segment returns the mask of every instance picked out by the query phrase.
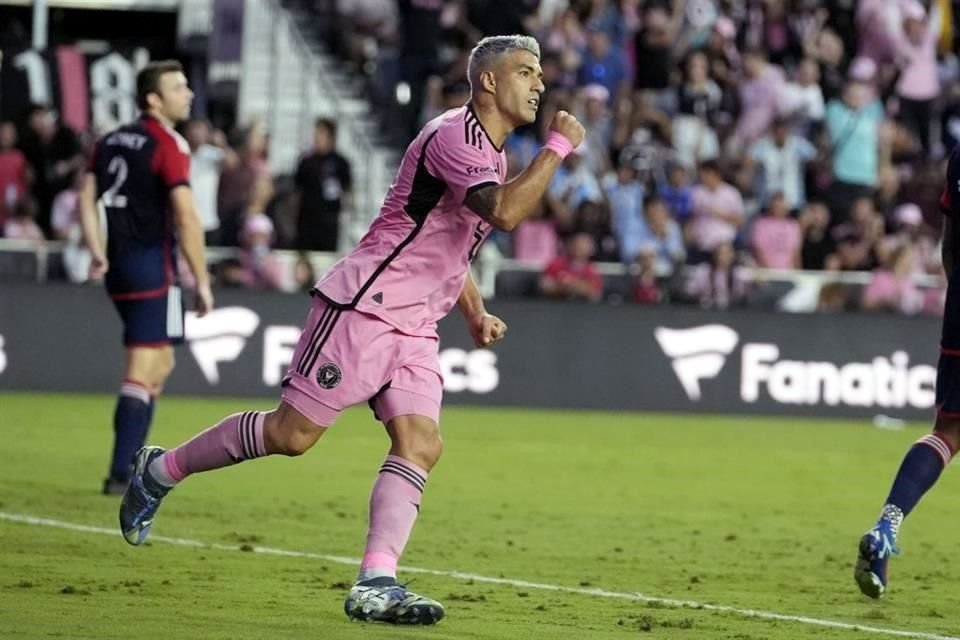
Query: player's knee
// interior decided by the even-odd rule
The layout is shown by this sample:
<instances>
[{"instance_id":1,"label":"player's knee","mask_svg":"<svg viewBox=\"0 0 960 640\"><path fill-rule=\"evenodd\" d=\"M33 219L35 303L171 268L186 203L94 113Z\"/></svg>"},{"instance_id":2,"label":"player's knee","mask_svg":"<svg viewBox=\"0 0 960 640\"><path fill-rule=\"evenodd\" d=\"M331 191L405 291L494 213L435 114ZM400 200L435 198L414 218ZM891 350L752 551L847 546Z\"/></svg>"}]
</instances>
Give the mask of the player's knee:
<instances>
[{"instance_id":1,"label":"player's knee","mask_svg":"<svg viewBox=\"0 0 960 640\"><path fill-rule=\"evenodd\" d=\"M298 420L286 413L274 411L266 415L264 426L264 438L269 452L292 457L300 456L308 451L317 441L322 434L323 429L314 425Z\"/></svg>"},{"instance_id":2,"label":"player's knee","mask_svg":"<svg viewBox=\"0 0 960 640\"><path fill-rule=\"evenodd\" d=\"M170 376L174 369L176 364L175 356L172 349L170 349L161 360L158 366L159 371L158 372L162 379L161 384Z\"/></svg>"},{"instance_id":3,"label":"player's knee","mask_svg":"<svg viewBox=\"0 0 960 640\"><path fill-rule=\"evenodd\" d=\"M431 469L439 460L443 451L443 444L441 434L434 424L429 427L424 426L398 430L395 436L395 449L402 457L415 463L427 470Z\"/></svg>"},{"instance_id":4,"label":"player's knee","mask_svg":"<svg viewBox=\"0 0 960 640\"><path fill-rule=\"evenodd\" d=\"M946 416L941 413L937 415L934 431L947 439L954 451L960 449L960 417L952 417Z\"/></svg>"}]
</instances>

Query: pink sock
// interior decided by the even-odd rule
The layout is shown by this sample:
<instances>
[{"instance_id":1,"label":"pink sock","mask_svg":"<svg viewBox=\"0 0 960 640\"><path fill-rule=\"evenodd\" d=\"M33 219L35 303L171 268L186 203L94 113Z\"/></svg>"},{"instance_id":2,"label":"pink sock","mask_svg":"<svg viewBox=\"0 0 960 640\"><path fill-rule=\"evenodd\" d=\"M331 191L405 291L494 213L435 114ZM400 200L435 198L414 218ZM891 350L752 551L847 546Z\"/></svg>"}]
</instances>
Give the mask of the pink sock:
<instances>
[{"instance_id":1,"label":"pink sock","mask_svg":"<svg viewBox=\"0 0 960 640\"><path fill-rule=\"evenodd\" d=\"M360 580L386 576L395 576L398 561L408 540L418 513L422 494L428 473L416 465L400 457L388 455L380 470L379 475L372 491L370 503L370 520L365 551L361 565Z\"/></svg>"},{"instance_id":2,"label":"pink sock","mask_svg":"<svg viewBox=\"0 0 960 640\"><path fill-rule=\"evenodd\" d=\"M225 467L247 460L266 455L263 432L264 412L245 412L240 414L233 414L176 448L169 450L152 462L150 466L150 473L161 485L172 486L191 474Z\"/></svg>"}]
</instances>

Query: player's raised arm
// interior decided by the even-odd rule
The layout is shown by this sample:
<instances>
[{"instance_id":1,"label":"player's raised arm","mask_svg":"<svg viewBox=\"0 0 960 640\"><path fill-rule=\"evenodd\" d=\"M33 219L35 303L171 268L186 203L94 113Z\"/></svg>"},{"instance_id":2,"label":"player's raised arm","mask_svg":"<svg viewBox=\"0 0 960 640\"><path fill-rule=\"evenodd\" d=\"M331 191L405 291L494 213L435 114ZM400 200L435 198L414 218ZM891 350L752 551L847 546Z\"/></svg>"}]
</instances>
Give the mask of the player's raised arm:
<instances>
[{"instance_id":1,"label":"player's raised arm","mask_svg":"<svg viewBox=\"0 0 960 640\"><path fill-rule=\"evenodd\" d=\"M522 221L534 213L537 204L544 194L551 179L565 157L582 142L585 132L583 127L575 117L565 111L558 111L552 121L547 142L528 167L513 179L501 185L488 184L470 192L464 201L467 206L497 229L511 231Z\"/></svg>"},{"instance_id":2,"label":"player's raised arm","mask_svg":"<svg viewBox=\"0 0 960 640\"><path fill-rule=\"evenodd\" d=\"M84 243L93 255L90 267L89 278L96 280L102 278L108 270L109 266L105 253L100 224L99 214L96 203L96 179L93 173L86 173L79 201L81 227Z\"/></svg>"}]
</instances>

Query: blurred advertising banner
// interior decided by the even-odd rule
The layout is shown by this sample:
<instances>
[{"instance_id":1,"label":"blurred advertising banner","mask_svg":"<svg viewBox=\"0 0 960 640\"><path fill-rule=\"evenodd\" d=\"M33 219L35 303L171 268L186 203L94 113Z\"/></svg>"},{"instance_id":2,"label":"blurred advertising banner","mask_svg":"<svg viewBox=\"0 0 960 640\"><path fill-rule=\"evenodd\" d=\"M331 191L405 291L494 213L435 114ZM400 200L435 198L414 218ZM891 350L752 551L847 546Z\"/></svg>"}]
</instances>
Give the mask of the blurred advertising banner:
<instances>
[{"instance_id":1,"label":"blurred advertising banner","mask_svg":"<svg viewBox=\"0 0 960 640\"><path fill-rule=\"evenodd\" d=\"M718 312L666 307L620 306L491 300L488 309L508 322L511 332L494 350L475 349L456 310L441 326L441 363L447 404L812 416L889 417L924 420L933 416L939 319L863 314L797 315L742 311ZM99 287L5 284L0 290L0 389L114 392L119 382L122 353L120 322L104 292ZM291 358L310 304L308 296L229 290L217 291L218 308L206 318L187 317L187 344L178 348L177 367L168 386L169 393L275 396Z\"/></svg>"},{"instance_id":2,"label":"blurred advertising banner","mask_svg":"<svg viewBox=\"0 0 960 640\"><path fill-rule=\"evenodd\" d=\"M100 132L105 132L135 118L138 112L136 105L136 74L151 58L146 48L104 51L100 53L85 53L75 46L62 45L43 51L25 49L18 52L5 52L0 72L0 120L19 120L32 104L48 105L57 111L68 126L79 131L90 129Z\"/></svg>"},{"instance_id":3,"label":"blurred advertising banner","mask_svg":"<svg viewBox=\"0 0 960 640\"><path fill-rule=\"evenodd\" d=\"M242 63L244 16L245 1L241 0L214 0L212 27L208 43L208 75L209 91L212 95L236 98L241 73Z\"/></svg>"}]
</instances>

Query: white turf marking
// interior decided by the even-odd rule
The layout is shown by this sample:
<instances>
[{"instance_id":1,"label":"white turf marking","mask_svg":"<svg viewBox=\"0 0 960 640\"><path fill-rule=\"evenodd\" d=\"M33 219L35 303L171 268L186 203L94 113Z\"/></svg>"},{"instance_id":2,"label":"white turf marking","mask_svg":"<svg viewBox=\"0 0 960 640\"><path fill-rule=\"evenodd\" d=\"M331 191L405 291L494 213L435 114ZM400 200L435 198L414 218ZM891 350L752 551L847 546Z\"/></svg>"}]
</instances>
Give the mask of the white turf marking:
<instances>
[{"instance_id":1,"label":"white turf marking","mask_svg":"<svg viewBox=\"0 0 960 640\"><path fill-rule=\"evenodd\" d=\"M745 609L729 606L645 595L640 593L610 591L597 588L579 588L514 579L492 577L455 571L438 570L403 566L403 572L433 575L484 583L597 597L652 603L675 608L686 608L733 614L744 617L787 622L920 640L960 640L958 637L861 625L811 617L790 615L761 610ZM4 512L0 511L0 520L61 529L120 537L118 529L77 524L58 520ZM348 557L257 546L252 546L252 553L320 560L355 566L359 565L359 559ZM227 545L180 538L151 535L149 540L178 546L211 549L236 552L241 550L239 545Z\"/></svg>"}]
</instances>

